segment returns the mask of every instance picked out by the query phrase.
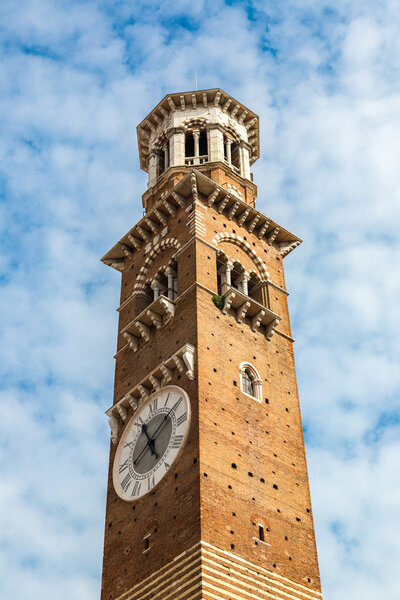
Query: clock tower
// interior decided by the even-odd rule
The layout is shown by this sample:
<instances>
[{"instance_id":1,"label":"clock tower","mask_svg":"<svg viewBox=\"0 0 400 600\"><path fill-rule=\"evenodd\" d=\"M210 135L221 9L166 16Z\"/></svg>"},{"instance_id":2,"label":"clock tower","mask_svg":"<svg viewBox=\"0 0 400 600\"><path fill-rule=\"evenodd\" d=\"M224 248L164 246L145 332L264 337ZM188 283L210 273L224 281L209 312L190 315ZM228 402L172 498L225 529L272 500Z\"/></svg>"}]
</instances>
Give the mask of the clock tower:
<instances>
[{"instance_id":1,"label":"clock tower","mask_svg":"<svg viewBox=\"0 0 400 600\"><path fill-rule=\"evenodd\" d=\"M320 600L321 592L290 325L282 261L302 240L256 209L257 188L249 169L259 156L259 116L219 88L167 95L137 127L140 165L148 174L148 186L142 197L144 216L101 259L122 274L113 405L107 410L111 431L111 439L101 600L291 600Z\"/></svg>"}]
</instances>

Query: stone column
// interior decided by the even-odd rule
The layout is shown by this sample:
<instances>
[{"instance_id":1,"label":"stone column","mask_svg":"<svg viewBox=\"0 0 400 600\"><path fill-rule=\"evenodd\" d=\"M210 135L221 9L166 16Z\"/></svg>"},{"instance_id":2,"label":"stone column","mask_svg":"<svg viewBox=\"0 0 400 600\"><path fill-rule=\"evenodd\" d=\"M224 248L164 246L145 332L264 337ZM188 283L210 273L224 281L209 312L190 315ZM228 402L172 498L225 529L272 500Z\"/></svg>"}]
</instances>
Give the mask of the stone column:
<instances>
[{"instance_id":1,"label":"stone column","mask_svg":"<svg viewBox=\"0 0 400 600\"><path fill-rule=\"evenodd\" d=\"M153 280L150 285L151 289L153 290L154 296L154 300L155 300L160 296L161 292L161 286L159 282L157 280Z\"/></svg>"},{"instance_id":2,"label":"stone column","mask_svg":"<svg viewBox=\"0 0 400 600\"><path fill-rule=\"evenodd\" d=\"M220 268L219 273L221 277L221 293L222 295L226 293L231 286L231 272L233 269L233 265L234 264L229 261L228 261Z\"/></svg>"},{"instance_id":3,"label":"stone column","mask_svg":"<svg viewBox=\"0 0 400 600\"><path fill-rule=\"evenodd\" d=\"M230 165L232 163L231 150L232 141L230 138L226 138L225 142L226 144L226 148L227 160Z\"/></svg>"},{"instance_id":4,"label":"stone column","mask_svg":"<svg viewBox=\"0 0 400 600\"><path fill-rule=\"evenodd\" d=\"M164 170L168 170L167 169L169 166L169 144L168 140L163 149L164 153Z\"/></svg>"},{"instance_id":5,"label":"stone column","mask_svg":"<svg viewBox=\"0 0 400 600\"><path fill-rule=\"evenodd\" d=\"M248 295L248 282L250 278L250 275L244 271L236 281L236 285L237 284L240 291L245 294Z\"/></svg>"},{"instance_id":6,"label":"stone column","mask_svg":"<svg viewBox=\"0 0 400 600\"><path fill-rule=\"evenodd\" d=\"M157 171L158 163L156 153L152 152L149 154L148 173L148 186L152 188L155 184L157 180L158 175Z\"/></svg>"},{"instance_id":7,"label":"stone column","mask_svg":"<svg viewBox=\"0 0 400 600\"><path fill-rule=\"evenodd\" d=\"M175 283L177 276L176 272L170 267L167 267L167 269L165 269L165 273L168 279L168 298L173 301L175 300Z\"/></svg>"},{"instance_id":8,"label":"stone column","mask_svg":"<svg viewBox=\"0 0 400 600\"><path fill-rule=\"evenodd\" d=\"M199 130L195 130L193 131L194 145L194 160L193 164L197 165L200 163L199 158L199 142L200 132Z\"/></svg>"}]
</instances>

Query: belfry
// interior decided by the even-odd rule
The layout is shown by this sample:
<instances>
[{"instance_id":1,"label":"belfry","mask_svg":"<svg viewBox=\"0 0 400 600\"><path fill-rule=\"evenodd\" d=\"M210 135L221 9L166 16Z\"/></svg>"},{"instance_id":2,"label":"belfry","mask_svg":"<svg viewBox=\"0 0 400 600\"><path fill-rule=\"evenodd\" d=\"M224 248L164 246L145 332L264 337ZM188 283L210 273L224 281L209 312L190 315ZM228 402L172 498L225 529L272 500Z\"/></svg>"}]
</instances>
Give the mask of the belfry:
<instances>
[{"instance_id":1,"label":"belfry","mask_svg":"<svg viewBox=\"0 0 400 600\"><path fill-rule=\"evenodd\" d=\"M144 215L101 260L122 274L113 405L107 410L111 431L111 439L101 600L317 600L322 599L295 367L282 259L302 242L299 238L256 209L257 190L250 169L259 156L259 117L219 88L167 95L137 127L141 168L148 172L148 186L142 197Z\"/></svg>"}]
</instances>

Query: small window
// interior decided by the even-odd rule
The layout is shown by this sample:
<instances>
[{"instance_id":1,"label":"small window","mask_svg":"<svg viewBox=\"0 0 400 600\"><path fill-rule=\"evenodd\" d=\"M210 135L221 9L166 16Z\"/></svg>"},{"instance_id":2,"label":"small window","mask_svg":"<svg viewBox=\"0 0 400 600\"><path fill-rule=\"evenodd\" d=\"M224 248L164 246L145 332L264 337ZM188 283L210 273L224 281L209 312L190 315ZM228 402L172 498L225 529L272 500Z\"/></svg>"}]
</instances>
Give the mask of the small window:
<instances>
[{"instance_id":1,"label":"small window","mask_svg":"<svg viewBox=\"0 0 400 600\"><path fill-rule=\"evenodd\" d=\"M262 525L259 525L259 540L263 542L265 541L264 528Z\"/></svg>"},{"instance_id":2,"label":"small window","mask_svg":"<svg viewBox=\"0 0 400 600\"><path fill-rule=\"evenodd\" d=\"M242 390L246 393L250 395L254 396L254 388L252 376L249 369L245 369L243 374L242 377Z\"/></svg>"},{"instance_id":3,"label":"small window","mask_svg":"<svg viewBox=\"0 0 400 600\"><path fill-rule=\"evenodd\" d=\"M239 365L240 379L240 387L242 392L260 402L262 401L262 380L254 366L249 363L245 362Z\"/></svg>"}]
</instances>

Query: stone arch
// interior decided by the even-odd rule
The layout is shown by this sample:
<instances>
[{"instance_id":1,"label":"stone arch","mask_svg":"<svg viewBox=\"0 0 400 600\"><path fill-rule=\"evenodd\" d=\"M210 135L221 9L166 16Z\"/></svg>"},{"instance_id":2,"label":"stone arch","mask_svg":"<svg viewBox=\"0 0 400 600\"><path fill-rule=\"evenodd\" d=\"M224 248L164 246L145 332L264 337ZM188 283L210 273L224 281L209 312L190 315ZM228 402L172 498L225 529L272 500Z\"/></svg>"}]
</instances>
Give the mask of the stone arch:
<instances>
[{"instance_id":1,"label":"stone arch","mask_svg":"<svg viewBox=\"0 0 400 600\"><path fill-rule=\"evenodd\" d=\"M189 119L183 123L184 130L185 132L190 131L194 129L204 129L205 127L209 122L209 120L203 117L195 117L197 118L193 118Z\"/></svg>"},{"instance_id":2,"label":"stone arch","mask_svg":"<svg viewBox=\"0 0 400 600\"><path fill-rule=\"evenodd\" d=\"M231 233L220 233L213 237L212 243L217 247L220 242L228 242L234 244L238 246L250 257L257 267L260 275L261 281L267 281L269 277L269 273L265 264L248 242L244 240L241 236Z\"/></svg>"},{"instance_id":3,"label":"stone arch","mask_svg":"<svg viewBox=\"0 0 400 600\"><path fill-rule=\"evenodd\" d=\"M240 143L241 139L237 132L236 132L235 128L229 124L224 127L226 134L230 136L235 143Z\"/></svg>"},{"instance_id":4,"label":"stone arch","mask_svg":"<svg viewBox=\"0 0 400 600\"><path fill-rule=\"evenodd\" d=\"M171 237L162 240L153 247L149 252L148 256L146 257L144 265L140 269L138 274L136 280L134 287L134 291L143 291L146 283L146 276L149 269L151 265L158 256L165 250L169 248L176 248L177 251L181 246L180 242L175 238Z\"/></svg>"}]
</instances>

